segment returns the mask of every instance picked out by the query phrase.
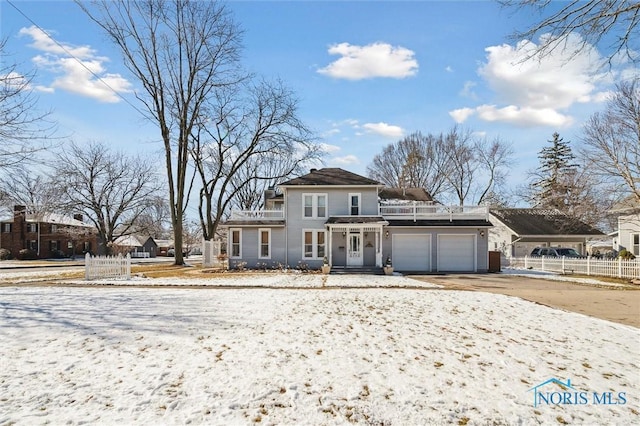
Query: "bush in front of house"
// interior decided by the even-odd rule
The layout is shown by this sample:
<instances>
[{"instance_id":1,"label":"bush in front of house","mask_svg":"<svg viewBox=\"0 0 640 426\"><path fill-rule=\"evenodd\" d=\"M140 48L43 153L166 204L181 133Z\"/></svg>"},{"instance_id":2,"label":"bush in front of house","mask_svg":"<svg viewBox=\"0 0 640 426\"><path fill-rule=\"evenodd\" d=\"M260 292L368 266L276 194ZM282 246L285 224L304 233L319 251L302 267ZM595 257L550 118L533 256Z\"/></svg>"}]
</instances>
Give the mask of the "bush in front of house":
<instances>
[{"instance_id":1,"label":"bush in front of house","mask_svg":"<svg viewBox=\"0 0 640 426\"><path fill-rule=\"evenodd\" d=\"M33 260L37 259L37 254L34 250L28 249L22 249L19 251L18 258L20 260Z\"/></svg>"},{"instance_id":2,"label":"bush in front of house","mask_svg":"<svg viewBox=\"0 0 640 426\"><path fill-rule=\"evenodd\" d=\"M624 249L619 252L619 257L623 259L624 260L631 260L635 259L635 255L631 252L625 249Z\"/></svg>"},{"instance_id":3,"label":"bush in front of house","mask_svg":"<svg viewBox=\"0 0 640 426\"><path fill-rule=\"evenodd\" d=\"M10 250L6 249L0 249L0 260L10 260L12 257Z\"/></svg>"}]
</instances>

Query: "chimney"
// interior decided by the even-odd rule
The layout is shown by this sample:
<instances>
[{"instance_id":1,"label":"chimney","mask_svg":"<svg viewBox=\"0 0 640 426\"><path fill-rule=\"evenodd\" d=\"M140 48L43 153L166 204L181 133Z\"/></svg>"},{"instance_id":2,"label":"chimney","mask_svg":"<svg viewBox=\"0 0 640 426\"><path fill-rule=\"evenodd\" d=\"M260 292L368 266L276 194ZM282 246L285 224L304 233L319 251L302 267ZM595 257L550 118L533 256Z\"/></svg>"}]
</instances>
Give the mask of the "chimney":
<instances>
[{"instance_id":1,"label":"chimney","mask_svg":"<svg viewBox=\"0 0 640 426\"><path fill-rule=\"evenodd\" d=\"M22 205L14 205L14 218L22 218L22 220L25 220L26 218L26 206Z\"/></svg>"},{"instance_id":2,"label":"chimney","mask_svg":"<svg viewBox=\"0 0 640 426\"><path fill-rule=\"evenodd\" d=\"M313 173L317 171L317 169L315 168L311 168L310 171L310 173Z\"/></svg>"},{"instance_id":3,"label":"chimney","mask_svg":"<svg viewBox=\"0 0 640 426\"><path fill-rule=\"evenodd\" d=\"M268 209L267 205L267 201L272 198L276 195L276 191L275 191L274 187L268 187L264 192L264 196L263 205L265 209Z\"/></svg>"},{"instance_id":4,"label":"chimney","mask_svg":"<svg viewBox=\"0 0 640 426\"><path fill-rule=\"evenodd\" d=\"M73 218L78 221L83 222L83 215L81 214L75 214L74 213Z\"/></svg>"}]
</instances>

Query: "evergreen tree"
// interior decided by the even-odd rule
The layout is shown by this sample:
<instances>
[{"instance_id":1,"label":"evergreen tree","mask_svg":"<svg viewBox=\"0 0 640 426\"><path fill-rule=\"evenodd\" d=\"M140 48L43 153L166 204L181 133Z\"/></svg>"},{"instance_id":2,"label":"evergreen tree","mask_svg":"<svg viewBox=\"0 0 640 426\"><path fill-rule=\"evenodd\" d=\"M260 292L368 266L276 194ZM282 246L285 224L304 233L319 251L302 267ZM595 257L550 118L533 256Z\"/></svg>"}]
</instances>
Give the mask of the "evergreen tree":
<instances>
[{"instance_id":1,"label":"evergreen tree","mask_svg":"<svg viewBox=\"0 0 640 426\"><path fill-rule=\"evenodd\" d=\"M538 156L540 160L540 166L536 171L537 180L533 182L533 200L536 207L557 209L564 212L570 210L571 201L573 197L574 183L577 172L577 165L573 162L575 158L568 141L564 141L557 132L552 135L553 139L549 141L552 145L541 150Z\"/></svg>"}]
</instances>

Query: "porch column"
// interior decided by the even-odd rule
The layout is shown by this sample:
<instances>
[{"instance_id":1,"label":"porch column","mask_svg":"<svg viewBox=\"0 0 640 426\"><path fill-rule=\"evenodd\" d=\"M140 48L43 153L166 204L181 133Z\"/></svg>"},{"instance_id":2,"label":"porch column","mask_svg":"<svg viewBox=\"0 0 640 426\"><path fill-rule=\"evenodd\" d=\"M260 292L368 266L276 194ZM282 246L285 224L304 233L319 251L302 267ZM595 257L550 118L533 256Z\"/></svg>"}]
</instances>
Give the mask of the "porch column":
<instances>
[{"instance_id":1,"label":"porch column","mask_svg":"<svg viewBox=\"0 0 640 426\"><path fill-rule=\"evenodd\" d=\"M333 230L331 226L332 225L329 225L328 236L326 243L327 243L327 247L326 247L325 251L328 251L328 264L332 266L333 266L332 261L332 238Z\"/></svg>"}]
</instances>

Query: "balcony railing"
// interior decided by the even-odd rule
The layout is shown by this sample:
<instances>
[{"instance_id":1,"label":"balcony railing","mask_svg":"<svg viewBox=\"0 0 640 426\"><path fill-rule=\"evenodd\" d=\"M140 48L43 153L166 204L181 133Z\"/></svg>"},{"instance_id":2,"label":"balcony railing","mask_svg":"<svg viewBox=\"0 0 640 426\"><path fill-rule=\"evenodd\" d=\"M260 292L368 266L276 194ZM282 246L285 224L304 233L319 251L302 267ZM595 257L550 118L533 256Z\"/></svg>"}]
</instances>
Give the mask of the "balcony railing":
<instances>
[{"instance_id":1,"label":"balcony railing","mask_svg":"<svg viewBox=\"0 0 640 426\"><path fill-rule=\"evenodd\" d=\"M237 220L241 221L244 220L248 221L255 220L284 220L284 210L257 210L253 211L232 211L230 220Z\"/></svg>"},{"instance_id":2,"label":"balcony railing","mask_svg":"<svg viewBox=\"0 0 640 426\"><path fill-rule=\"evenodd\" d=\"M456 220L484 220L489 221L489 208L486 206L449 206L429 204L414 202L416 203L394 204L383 204L379 206L379 212L385 219L408 220L447 220L451 221Z\"/></svg>"}]
</instances>

